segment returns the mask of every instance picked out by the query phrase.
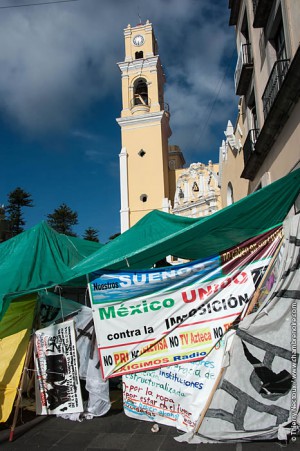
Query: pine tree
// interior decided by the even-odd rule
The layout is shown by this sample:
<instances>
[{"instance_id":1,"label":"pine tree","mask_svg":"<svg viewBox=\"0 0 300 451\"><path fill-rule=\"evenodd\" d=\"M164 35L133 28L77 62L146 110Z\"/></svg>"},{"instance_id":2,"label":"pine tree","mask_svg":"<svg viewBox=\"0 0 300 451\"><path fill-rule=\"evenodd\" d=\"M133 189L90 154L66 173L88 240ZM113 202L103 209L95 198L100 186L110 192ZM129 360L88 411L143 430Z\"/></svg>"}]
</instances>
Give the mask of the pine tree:
<instances>
[{"instance_id":1,"label":"pine tree","mask_svg":"<svg viewBox=\"0 0 300 451\"><path fill-rule=\"evenodd\" d=\"M95 229L91 227L88 227L85 231L83 237L84 240L92 241L95 242L99 242L98 234L98 230Z\"/></svg>"},{"instance_id":2,"label":"pine tree","mask_svg":"<svg viewBox=\"0 0 300 451\"><path fill-rule=\"evenodd\" d=\"M73 211L70 207L63 203L56 209L55 209L53 213L47 215L47 221L50 226L55 230L60 233L71 236L78 236L73 232L72 227L78 224L78 216L77 212Z\"/></svg>"},{"instance_id":3,"label":"pine tree","mask_svg":"<svg viewBox=\"0 0 300 451\"><path fill-rule=\"evenodd\" d=\"M117 233L116 233L110 236L109 239L111 241L115 239L116 238L122 234L119 232Z\"/></svg>"},{"instance_id":4,"label":"pine tree","mask_svg":"<svg viewBox=\"0 0 300 451\"><path fill-rule=\"evenodd\" d=\"M13 236L20 234L24 230L24 226L26 223L23 216L22 207L33 207L32 199L31 195L18 186L15 190L11 191L8 195L8 204L6 208L6 211L8 215L8 219L10 223L10 231Z\"/></svg>"},{"instance_id":5,"label":"pine tree","mask_svg":"<svg viewBox=\"0 0 300 451\"><path fill-rule=\"evenodd\" d=\"M5 208L4 205L0 205L0 220L5 220L6 218Z\"/></svg>"}]
</instances>

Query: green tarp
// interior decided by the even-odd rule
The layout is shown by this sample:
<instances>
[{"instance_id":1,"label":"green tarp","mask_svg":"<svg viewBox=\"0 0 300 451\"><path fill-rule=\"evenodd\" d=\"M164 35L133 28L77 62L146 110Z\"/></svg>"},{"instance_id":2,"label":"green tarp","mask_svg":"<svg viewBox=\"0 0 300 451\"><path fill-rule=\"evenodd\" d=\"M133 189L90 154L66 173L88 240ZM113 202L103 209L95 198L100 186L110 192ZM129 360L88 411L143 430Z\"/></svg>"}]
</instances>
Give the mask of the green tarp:
<instances>
[{"instance_id":1,"label":"green tarp","mask_svg":"<svg viewBox=\"0 0 300 451\"><path fill-rule=\"evenodd\" d=\"M281 179L227 207L207 217L200 219L185 218L157 211L153 211L140 220L137 224L101 249L74 267L74 275L83 275L103 268L110 269L141 269L148 268L166 256L171 255L190 260L203 258L215 255L267 230L281 224L287 215L300 191L300 170L299 168Z\"/></svg>"},{"instance_id":2,"label":"green tarp","mask_svg":"<svg viewBox=\"0 0 300 451\"><path fill-rule=\"evenodd\" d=\"M172 255L189 260L199 259L215 255L267 230L281 224L287 215L300 191L300 168L285 177L208 217L197 219L186 218L155 211L148 214L133 227L114 240L103 246L98 243L94 243L58 234L44 222L0 245L0 318L11 300L22 295L58 285L75 285L79 278L100 269L142 269L151 267L155 263L168 255Z\"/></svg>"},{"instance_id":3,"label":"green tarp","mask_svg":"<svg viewBox=\"0 0 300 451\"><path fill-rule=\"evenodd\" d=\"M9 303L9 300L21 295L39 290L41 288L50 287L60 283L64 280L69 279L73 274L70 268L92 253L101 248L104 245L60 234L55 231L44 222L5 242L0 245L0 319ZM1 308L5 298L5 309Z\"/></svg>"}]
</instances>

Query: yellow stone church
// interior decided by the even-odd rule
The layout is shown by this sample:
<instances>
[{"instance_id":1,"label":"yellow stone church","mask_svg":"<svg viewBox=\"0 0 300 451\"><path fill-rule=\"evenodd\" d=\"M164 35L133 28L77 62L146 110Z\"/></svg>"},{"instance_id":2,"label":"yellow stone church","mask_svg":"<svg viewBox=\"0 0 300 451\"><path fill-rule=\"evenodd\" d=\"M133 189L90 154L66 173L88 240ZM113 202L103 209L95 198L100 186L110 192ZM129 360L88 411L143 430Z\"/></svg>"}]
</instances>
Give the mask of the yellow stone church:
<instances>
[{"instance_id":1,"label":"yellow stone church","mask_svg":"<svg viewBox=\"0 0 300 451\"><path fill-rule=\"evenodd\" d=\"M121 233L127 230L148 213L154 209L170 213L192 217L200 217L208 215L220 208L220 191L218 185L218 166L210 161L207 166L201 163L192 163L189 168L184 168L185 160L180 148L176 146L169 146L169 139L171 135L169 105L164 102L164 90L165 76L158 52L158 47L152 24L148 21L133 27L129 26L124 30L125 48L125 58L123 62L117 63L121 73L122 85L122 109L121 114L117 121L121 129L120 175L121 205L120 215L121 219Z\"/></svg>"}]
</instances>

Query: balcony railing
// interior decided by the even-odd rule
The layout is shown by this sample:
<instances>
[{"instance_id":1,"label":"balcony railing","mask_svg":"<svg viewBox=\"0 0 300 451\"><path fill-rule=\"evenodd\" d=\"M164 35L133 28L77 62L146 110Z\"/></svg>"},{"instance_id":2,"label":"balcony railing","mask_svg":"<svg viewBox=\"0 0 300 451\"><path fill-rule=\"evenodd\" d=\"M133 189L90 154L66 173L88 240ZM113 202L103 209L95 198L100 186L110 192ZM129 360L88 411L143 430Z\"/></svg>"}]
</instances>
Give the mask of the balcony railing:
<instances>
[{"instance_id":1,"label":"balcony railing","mask_svg":"<svg viewBox=\"0 0 300 451\"><path fill-rule=\"evenodd\" d=\"M252 0L254 17L253 26L254 28L258 28L265 27L267 23L271 10L274 0Z\"/></svg>"},{"instance_id":2,"label":"balcony railing","mask_svg":"<svg viewBox=\"0 0 300 451\"><path fill-rule=\"evenodd\" d=\"M290 59L283 59L275 62L268 81L264 92L262 97L264 117L266 119L277 95L282 85L289 68L290 63Z\"/></svg>"},{"instance_id":3,"label":"balcony railing","mask_svg":"<svg viewBox=\"0 0 300 451\"><path fill-rule=\"evenodd\" d=\"M251 156L255 150L255 144L257 140L259 133L259 129L250 129L249 131L243 147L244 163L245 167L246 166L251 157Z\"/></svg>"},{"instance_id":4,"label":"balcony railing","mask_svg":"<svg viewBox=\"0 0 300 451\"><path fill-rule=\"evenodd\" d=\"M251 79L253 68L253 60L251 48L251 43L241 45L236 67L235 74L234 79L235 77L235 91L237 95L242 95L246 94Z\"/></svg>"},{"instance_id":5,"label":"balcony railing","mask_svg":"<svg viewBox=\"0 0 300 451\"><path fill-rule=\"evenodd\" d=\"M284 79L276 96L275 95L278 85L271 91L268 87L269 97L274 99L271 107L271 103L268 99L267 89L264 94L265 103L267 102L266 112L269 106L269 112L263 123L255 144L255 149L247 163L244 167L241 177L253 181L260 170L264 161L274 145L274 141L276 137L283 129L293 116L297 120L297 115L296 106L300 96L300 82L299 78L300 56L300 45L290 62L281 63L277 63L275 67L277 67L271 75L268 85L272 86L272 81L277 73L278 66L282 67L280 72L284 74ZM278 78L282 81L282 77Z\"/></svg>"}]
</instances>

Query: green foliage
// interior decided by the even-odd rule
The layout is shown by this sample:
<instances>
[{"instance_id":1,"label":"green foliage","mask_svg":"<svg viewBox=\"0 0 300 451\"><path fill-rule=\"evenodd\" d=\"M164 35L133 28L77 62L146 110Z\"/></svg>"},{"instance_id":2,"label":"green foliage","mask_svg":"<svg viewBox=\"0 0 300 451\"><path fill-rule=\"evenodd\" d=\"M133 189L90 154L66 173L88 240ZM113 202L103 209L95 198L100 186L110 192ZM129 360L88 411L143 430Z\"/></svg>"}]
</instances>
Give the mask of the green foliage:
<instances>
[{"instance_id":1,"label":"green foliage","mask_svg":"<svg viewBox=\"0 0 300 451\"><path fill-rule=\"evenodd\" d=\"M6 216L5 208L4 205L0 205L0 220L5 220Z\"/></svg>"},{"instance_id":2,"label":"green foliage","mask_svg":"<svg viewBox=\"0 0 300 451\"><path fill-rule=\"evenodd\" d=\"M78 236L73 232L72 227L78 224L78 214L69 207L63 202L57 209L55 209L53 213L47 215L47 221L50 226L55 230L60 233L71 236Z\"/></svg>"},{"instance_id":3,"label":"green foliage","mask_svg":"<svg viewBox=\"0 0 300 451\"><path fill-rule=\"evenodd\" d=\"M98 234L98 230L95 229L91 227L88 227L85 231L83 237L83 239L90 241L97 242L99 242Z\"/></svg>"},{"instance_id":4,"label":"green foliage","mask_svg":"<svg viewBox=\"0 0 300 451\"><path fill-rule=\"evenodd\" d=\"M120 232L116 233L110 236L109 239L111 241L115 239L116 238L122 234L118 233Z\"/></svg>"},{"instance_id":5,"label":"green foliage","mask_svg":"<svg viewBox=\"0 0 300 451\"><path fill-rule=\"evenodd\" d=\"M33 207L33 204L31 195L18 186L15 190L11 191L8 195L8 205L6 209L7 214L10 225L10 231L13 236L20 234L24 229L23 227L26 223L23 217L22 207Z\"/></svg>"}]
</instances>

